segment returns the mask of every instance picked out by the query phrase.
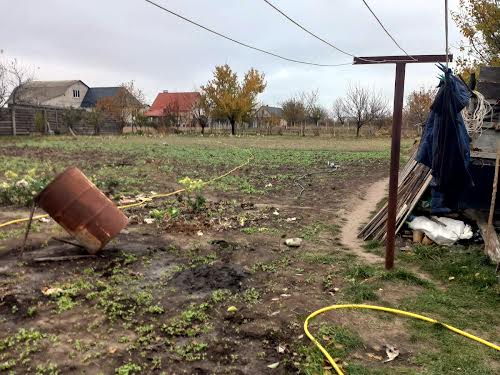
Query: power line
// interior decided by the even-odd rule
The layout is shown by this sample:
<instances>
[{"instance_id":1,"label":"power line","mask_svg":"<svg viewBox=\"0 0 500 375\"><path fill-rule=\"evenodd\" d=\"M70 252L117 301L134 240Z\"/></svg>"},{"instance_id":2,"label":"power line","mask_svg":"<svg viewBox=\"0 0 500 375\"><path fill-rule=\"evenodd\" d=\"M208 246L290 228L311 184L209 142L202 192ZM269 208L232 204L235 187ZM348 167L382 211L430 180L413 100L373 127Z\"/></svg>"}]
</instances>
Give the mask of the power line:
<instances>
[{"instance_id":1,"label":"power line","mask_svg":"<svg viewBox=\"0 0 500 375\"><path fill-rule=\"evenodd\" d=\"M416 61L416 59L409 55L399 44L386 28L378 17L365 0L362 0L364 4L368 9L374 17L385 32L391 39L397 47L409 57L413 60Z\"/></svg>"},{"instance_id":2,"label":"power line","mask_svg":"<svg viewBox=\"0 0 500 375\"><path fill-rule=\"evenodd\" d=\"M388 59L382 60L368 60L345 51L334 45L323 38L319 36L300 24L299 22L293 19L289 16L283 11L267 0L262 0L275 10L291 22L310 35L319 40L325 44L338 51L344 54L360 60L369 62L374 63L381 63L396 62L400 61L386 60ZM410 62L415 60L412 56Z\"/></svg>"},{"instance_id":3,"label":"power line","mask_svg":"<svg viewBox=\"0 0 500 375\"><path fill-rule=\"evenodd\" d=\"M312 32L290 17L284 12L277 7L269 1L267 0L262 0L275 10L286 18L291 22L300 28L307 33L336 50L342 53L351 57L358 57L353 54L345 51L341 49Z\"/></svg>"},{"instance_id":4,"label":"power line","mask_svg":"<svg viewBox=\"0 0 500 375\"><path fill-rule=\"evenodd\" d=\"M162 10L183 20L196 26L220 37L245 47L286 61L297 63L300 64L316 66L323 67L334 67L341 66L350 65L353 63L331 64L323 64L300 60L290 58L268 51L248 44L237 40L216 31L200 24L179 14L164 7L150 0L143 0L148 3Z\"/></svg>"}]
</instances>

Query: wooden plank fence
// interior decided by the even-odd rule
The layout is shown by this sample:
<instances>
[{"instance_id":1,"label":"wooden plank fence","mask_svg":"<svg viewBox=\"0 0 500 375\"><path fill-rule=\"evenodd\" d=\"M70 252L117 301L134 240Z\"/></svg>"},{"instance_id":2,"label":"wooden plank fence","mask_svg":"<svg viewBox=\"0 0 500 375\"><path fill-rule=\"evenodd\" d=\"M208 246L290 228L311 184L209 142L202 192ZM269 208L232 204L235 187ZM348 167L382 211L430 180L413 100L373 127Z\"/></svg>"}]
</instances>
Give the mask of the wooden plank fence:
<instances>
[{"instance_id":1,"label":"wooden plank fence","mask_svg":"<svg viewBox=\"0 0 500 375\"><path fill-rule=\"evenodd\" d=\"M0 108L0 136L19 135L29 135L43 131L47 133L62 134L69 134L69 131L64 121L64 115L67 109L55 107L40 106L16 105L5 108ZM85 119L86 110L78 109L83 115L81 119L71 126L75 133L81 135L91 135L95 134L95 129ZM121 134L121 130L120 126L114 119L109 116L104 116L99 132L101 135ZM43 119L43 129L36 129L36 122L37 112L39 118Z\"/></svg>"}]
</instances>

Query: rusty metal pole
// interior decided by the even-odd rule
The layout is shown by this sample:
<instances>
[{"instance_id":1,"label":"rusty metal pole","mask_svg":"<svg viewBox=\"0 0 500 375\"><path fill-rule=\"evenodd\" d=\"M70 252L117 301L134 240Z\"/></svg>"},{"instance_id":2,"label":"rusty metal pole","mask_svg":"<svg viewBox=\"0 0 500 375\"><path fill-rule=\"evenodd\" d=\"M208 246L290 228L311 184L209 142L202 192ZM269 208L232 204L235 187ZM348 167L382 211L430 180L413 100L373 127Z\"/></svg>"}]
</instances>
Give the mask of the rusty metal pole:
<instances>
[{"instance_id":1,"label":"rusty metal pole","mask_svg":"<svg viewBox=\"0 0 500 375\"><path fill-rule=\"evenodd\" d=\"M393 120L391 140L391 151L390 172L389 187L388 210L386 246L385 268L390 271L394 265L395 233L396 229L397 199L400 156L400 147L402 120L403 103L404 97L405 63L396 63L395 88L394 97Z\"/></svg>"},{"instance_id":2,"label":"rusty metal pole","mask_svg":"<svg viewBox=\"0 0 500 375\"><path fill-rule=\"evenodd\" d=\"M400 146L404 92L405 70L406 63L421 63L444 62L451 62L454 55L412 55L410 60L410 56L383 56L361 57L354 57L353 64L358 65L371 64L392 63L396 63L396 70L394 100L391 153L389 192L386 243L386 254L385 265L388 270L392 269L394 265L394 255L396 227L397 203L398 179L399 170Z\"/></svg>"}]
</instances>

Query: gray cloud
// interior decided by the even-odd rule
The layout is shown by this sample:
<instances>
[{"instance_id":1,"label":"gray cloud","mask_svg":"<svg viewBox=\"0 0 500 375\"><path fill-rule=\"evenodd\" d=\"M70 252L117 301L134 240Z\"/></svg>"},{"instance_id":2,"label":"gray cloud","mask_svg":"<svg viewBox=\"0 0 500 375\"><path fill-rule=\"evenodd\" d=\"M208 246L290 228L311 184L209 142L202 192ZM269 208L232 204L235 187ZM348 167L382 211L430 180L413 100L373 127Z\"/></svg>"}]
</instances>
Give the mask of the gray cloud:
<instances>
[{"instance_id":1,"label":"gray cloud","mask_svg":"<svg viewBox=\"0 0 500 375\"><path fill-rule=\"evenodd\" d=\"M8 57L17 57L25 63L36 65L38 79L80 79L94 86L114 85L133 79L142 87L150 100L161 90L191 90L209 79L215 65L228 63L241 75L252 66L266 73L268 87L260 100L275 105L290 95L299 91L319 89L323 104L329 106L336 97L342 95L348 82L358 82L382 90L388 98L392 97L394 73L394 66L353 66L326 68L303 66L275 59L244 48L210 34L157 9L142 0L94 0L78 1L56 0L1 0L0 47ZM260 0L225 1L221 0L156 0L162 5L237 39L289 57L324 63L351 62L351 58L334 51L294 26ZM401 54L379 27L361 1L319 0L313 1L275 0L275 4L294 18L338 46L359 55ZM370 4L400 43L411 53L444 53L444 2L433 0L407 1L385 0L371 0ZM437 71L431 64L420 65L414 64L407 68L406 93L419 86L434 84ZM460 37L451 20L451 44L456 44ZM457 0L451 0L452 9L457 6Z\"/></svg>"}]
</instances>

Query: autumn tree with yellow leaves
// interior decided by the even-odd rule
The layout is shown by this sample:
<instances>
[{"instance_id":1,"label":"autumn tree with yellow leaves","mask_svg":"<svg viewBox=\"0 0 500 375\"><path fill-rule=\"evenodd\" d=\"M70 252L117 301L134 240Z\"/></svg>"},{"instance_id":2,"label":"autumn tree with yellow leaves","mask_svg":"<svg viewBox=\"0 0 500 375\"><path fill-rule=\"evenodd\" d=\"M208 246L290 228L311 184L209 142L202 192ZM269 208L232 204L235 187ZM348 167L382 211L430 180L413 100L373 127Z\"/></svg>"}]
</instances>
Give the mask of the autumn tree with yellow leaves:
<instances>
[{"instance_id":1,"label":"autumn tree with yellow leaves","mask_svg":"<svg viewBox=\"0 0 500 375\"><path fill-rule=\"evenodd\" d=\"M451 13L454 20L465 38L465 43L460 44L460 48L462 55L457 60L458 67L465 73L475 71L480 65L500 66L500 0L459 0L459 11Z\"/></svg>"},{"instance_id":2,"label":"autumn tree with yellow leaves","mask_svg":"<svg viewBox=\"0 0 500 375\"><path fill-rule=\"evenodd\" d=\"M407 102L404 113L405 119L407 124L412 127L415 127L420 135L420 133L426 122L429 115L430 109L435 97L436 93L436 89L422 87L418 89L413 91L408 95Z\"/></svg>"},{"instance_id":3,"label":"autumn tree with yellow leaves","mask_svg":"<svg viewBox=\"0 0 500 375\"><path fill-rule=\"evenodd\" d=\"M257 105L257 96L264 91L266 84L263 74L252 68L246 73L242 82L239 82L237 74L233 70L226 64L215 68L213 79L209 81L206 85L201 86L201 102L205 108L205 112L213 118L225 118L231 123L231 132L234 136L236 132L236 124L242 121L247 120Z\"/></svg>"}]
</instances>

